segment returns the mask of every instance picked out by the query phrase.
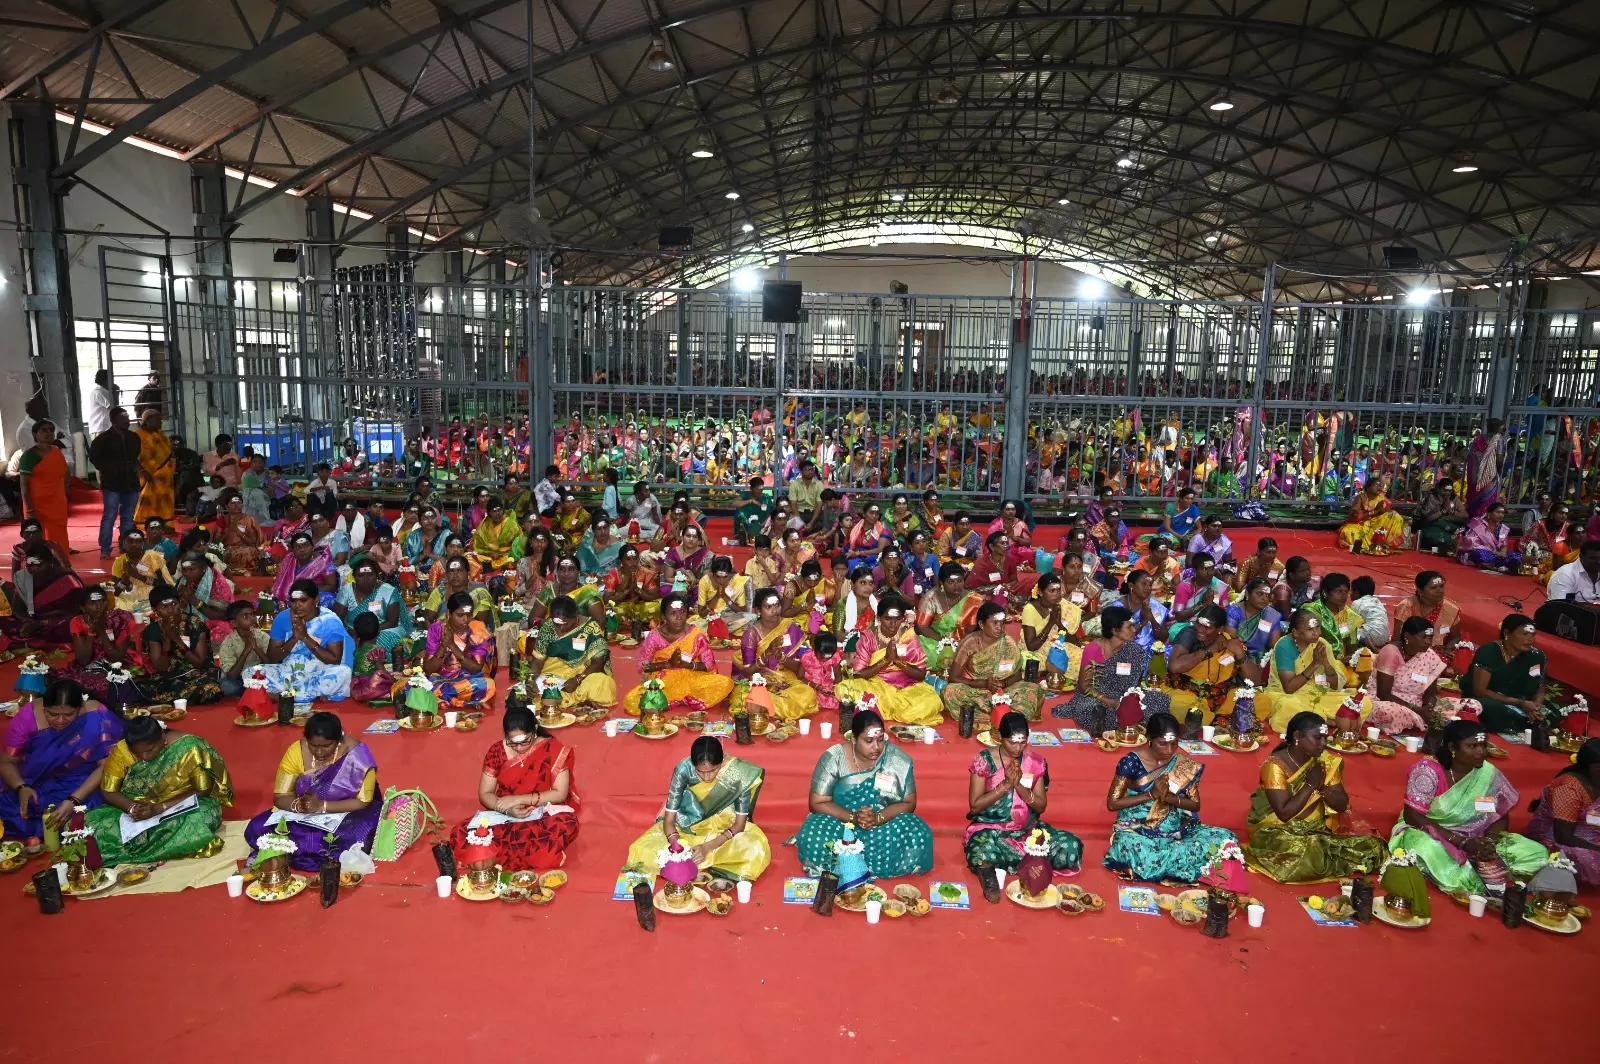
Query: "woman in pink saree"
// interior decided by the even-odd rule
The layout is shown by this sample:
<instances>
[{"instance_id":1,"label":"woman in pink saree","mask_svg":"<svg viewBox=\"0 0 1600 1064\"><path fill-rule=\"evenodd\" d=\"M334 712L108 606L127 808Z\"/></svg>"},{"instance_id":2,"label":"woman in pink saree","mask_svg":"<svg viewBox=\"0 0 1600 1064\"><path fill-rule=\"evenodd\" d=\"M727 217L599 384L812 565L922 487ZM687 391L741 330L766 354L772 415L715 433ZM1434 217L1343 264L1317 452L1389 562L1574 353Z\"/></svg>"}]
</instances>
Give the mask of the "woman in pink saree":
<instances>
[{"instance_id":1,"label":"woman in pink saree","mask_svg":"<svg viewBox=\"0 0 1600 1064\"><path fill-rule=\"evenodd\" d=\"M1033 830L1042 830L1047 838L1050 864L1057 875L1077 875L1081 865L1082 843L1076 835L1044 823L1042 817L1048 802L1049 770L1044 758L1029 748L1029 722L1020 712L1005 713L995 730L1000 739L997 748L979 751L969 765L969 812L963 847L969 868L993 867L1015 874L1025 856L1024 845Z\"/></svg>"},{"instance_id":2,"label":"woman in pink saree","mask_svg":"<svg viewBox=\"0 0 1600 1064\"><path fill-rule=\"evenodd\" d=\"M1413 616L1406 619L1398 635L1397 643L1388 644L1380 649L1369 682L1368 694L1372 697L1373 708L1369 723L1389 734L1396 734L1408 729L1427 730L1427 711L1436 698L1435 685L1438 679L1452 671L1447 660L1433 648L1435 633L1433 626L1424 616Z\"/></svg>"},{"instance_id":3,"label":"woman in pink saree","mask_svg":"<svg viewBox=\"0 0 1600 1064\"><path fill-rule=\"evenodd\" d=\"M1019 568L1034 565L1035 551L1031 541L1031 529L1021 516L1019 503L1011 500L1003 502L1001 514L989 524L985 538L1001 531L1011 539L1011 545L1008 551L1008 560Z\"/></svg>"}]
</instances>

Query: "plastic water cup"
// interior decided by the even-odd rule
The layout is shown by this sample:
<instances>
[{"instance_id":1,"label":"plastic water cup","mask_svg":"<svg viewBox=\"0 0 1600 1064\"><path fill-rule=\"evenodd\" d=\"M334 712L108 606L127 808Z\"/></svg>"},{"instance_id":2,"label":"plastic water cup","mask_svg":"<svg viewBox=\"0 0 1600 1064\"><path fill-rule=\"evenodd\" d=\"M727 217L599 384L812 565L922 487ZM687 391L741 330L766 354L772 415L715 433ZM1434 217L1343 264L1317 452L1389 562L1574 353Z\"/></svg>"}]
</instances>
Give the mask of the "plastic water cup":
<instances>
[{"instance_id":1,"label":"plastic water cup","mask_svg":"<svg viewBox=\"0 0 1600 1064\"><path fill-rule=\"evenodd\" d=\"M1420 753L1422 746L1422 737L1414 736L1409 736L1404 739L1405 748L1408 753L1415 754Z\"/></svg>"},{"instance_id":2,"label":"plastic water cup","mask_svg":"<svg viewBox=\"0 0 1600 1064\"><path fill-rule=\"evenodd\" d=\"M244 887L244 877L239 874L229 875L226 881L227 890L230 898L237 898L243 895Z\"/></svg>"},{"instance_id":3,"label":"plastic water cup","mask_svg":"<svg viewBox=\"0 0 1600 1064\"><path fill-rule=\"evenodd\" d=\"M1524 744L1531 746L1533 734L1532 729L1524 729L1523 736Z\"/></svg>"},{"instance_id":4,"label":"plastic water cup","mask_svg":"<svg viewBox=\"0 0 1600 1064\"><path fill-rule=\"evenodd\" d=\"M933 728L924 726L921 737L924 744L931 745L935 743L937 738L937 734Z\"/></svg>"},{"instance_id":5,"label":"plastic water cup","mask_svg":"<svg viewBox=\"0 0 1600 1064\"><path fill-rule=\"evenodd\" d=\"M458 711L448 711L444 713L444 726L449 729L454 729L457 725L459 715Z\"/></svg>"},{"instance_id":6,"label":"plastic water cup","mask_svg":"<svg viewBox=\"0 0 1600 1064\"><path fill-rule=\"evenodd\" d=\"M1366 736L1368 740L1376 741L1381 737L1381 729L1375 726L1366 728Z\"/></svg>"},{"instance_id":7,"label":"plastic water cup","mask_svg":"<svg viewBox=\"0 0 1600 1064\"><path fill-rule=\"evenodd\" d=\"M799 734L803 736L809 735L810 731L811 722L809 718L801 718L798 722L798 726Z\"/></svg>"},{"instance_id":8,"label":"plastic water cup","mask_svg":"<svg viewBox=\"0 0 1600 1064\"><path fill-rule=\"evenodd\" d=\"M831 722L824 721L819 723L819 727L820 737L824 740L830 740L833 726Z\"/></svg>"},{"instance_id":9,"label":"plastic water cup","mask_svg":"<svg viewBox=\"0 0 1600 1064\"><path fill-rule=\"evenodd\" d=\"M612 738L616 737L618 728L618 722L614 719L607 719L604 725L604 733L608 738Z\"/></svg>"},{"instance_id":10,"label":"plastic water cup","mask_svg":"<svg viewBox=\"0 0 1600 1064\"><path fill-rule=\"evenodd\" d=\"M56 863L52 866L57 875L59 885L64 888L67 883L67 865L64 863Z\"/></svg>"},{"instance_id":11,"label":"plastic water cup","mask_svg":"<svg viewBox=\"0 0 1600 1064\"><path fill-rule=\"evenodd\" d=\"M879 923L881 914L881 902L877 900L868 900L865 907L866 918L868 924L875 924Z\"/></svg>"},{"instance_id":12,"label":"plastic water cup","mask_svg":"<svg viewBox=\"0 0 1600 1064\"><path fill-rule=\"evenodd\" d=\"M1214 726L1205 724L1202 728L1202 740L1209 742L1213 740L1216 730Z\"/></svg>"},{"instance_id":13,"label":"plastic water cup","mask_svg":"<svg viewBox=\"0 0 1600 1064\"><path fill-rule=\"evenodd\" d=\"M1253 928L1257 928L1261 927L1264 919L1264 906L1259 904L1252 904L1247 907L1247 918L1249 926Z\"/></svg>"},{"instance_id":14,"label":"plastic water cup","mask_svg":"<svg viewBox=\"0 0 1600 1064\"><path fill-rule=\"evenodd\" d=\"M1008 873L1004 869L996 868L995 870L997 885L1003 891Z\"/></svg>"},{"instance_id":15,"label":"plastic water cup","mask_svg":"<svg viewBox=\"0 0 1600 1064\"><path fill-rule=\"evenodd\" d=\"M436 890L440 898L448 898L451 894L453 890L453 885L452 878L448 876L438 876L436 879Z\"/></svg>"},{"instance_id":16,"label":"plastic water cup","mask_svg":"<svg viewBox=\"0 0 1600 1064\"><path fill-rule=\"evenodd\" d=\"M1482 918L1485 913L1487 900L1484 896L1476 895L1469 895L1469 914L1473 917Z\"/></svg>"},{"instance_id":17,"label":"plastic water cup","mask_svg":"<svg viewBox=\"0 0 1600 1064\"><path fill-rule=\"evenodd\" d=\"M187 710L187 699L181 698L176 698L173 702L174 709L181 714Z\"/></svg>"},{"instance_id":18,"label":"plastic water cup","mask_svg":"<svg viewBox=\"0 0 1600 1064\"><path fill-rule=\"evenodd\" d=\"M737 883L736 888L737 897L740 904L748 904L751 900L753 885L749 880L742 880Z\"/></svg>"},{"instance_id":19,"label":"plastic water cup","mask_svg":"<svg viewBox=\"0 0 1600 1064\"><path fill-rule=\"evenodd\" d=\"M1351 897L1353 893L1353 881L1341 882L1341 894L1345 897Z\"/></svg>"}]
</instances>

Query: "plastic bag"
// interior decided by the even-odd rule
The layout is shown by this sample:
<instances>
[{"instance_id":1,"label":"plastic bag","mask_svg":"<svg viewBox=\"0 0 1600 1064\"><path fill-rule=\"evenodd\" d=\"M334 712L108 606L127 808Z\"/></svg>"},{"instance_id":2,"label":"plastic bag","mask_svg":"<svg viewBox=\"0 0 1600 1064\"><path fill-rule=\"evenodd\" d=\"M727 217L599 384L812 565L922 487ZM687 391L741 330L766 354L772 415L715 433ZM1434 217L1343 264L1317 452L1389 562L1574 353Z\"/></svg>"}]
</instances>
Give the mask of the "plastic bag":
<instances>
[{"instance_id":1,"label":"plastic bag","mask_svg":"<svg viewBox=\"0 0 1600 1064\"><path fill-rule=\"evenodd\" d=\"M371 856L365 852L362 844L357 843L344 851L340 856L339 862L341 873L351 873L363 875L370 874L376 871L376 866Z\"/></svg>"}]
</instances>

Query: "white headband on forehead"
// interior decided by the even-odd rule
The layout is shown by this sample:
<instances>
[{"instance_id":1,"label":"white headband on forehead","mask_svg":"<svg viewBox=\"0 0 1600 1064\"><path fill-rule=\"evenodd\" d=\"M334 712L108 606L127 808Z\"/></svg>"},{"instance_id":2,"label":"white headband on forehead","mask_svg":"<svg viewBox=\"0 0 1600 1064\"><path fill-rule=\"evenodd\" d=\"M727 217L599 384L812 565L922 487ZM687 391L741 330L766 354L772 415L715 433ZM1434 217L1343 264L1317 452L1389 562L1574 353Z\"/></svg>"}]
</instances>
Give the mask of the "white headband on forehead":
<instances>
[{"instance_id":1,"label":"white headband on forehead","mask_svg":"<svg viewBox=\"0 0 1600 1064\"><path fill-rule=\"evenodd\" d=\"M884 734L884 729L880 726L875 724L869 727L858 737L868 739L876 737L881 738Z\"/></svg>"},{"instance_id":2,"label":"white headband on forehead","mask_svg":"<svg viewBox=\"0 0 1600 1064\"><path fill-rule=\"evenodd\" d=\"M290 601L300 601L309 599L313 596L302 590L292 590L289 595Z\"/></svg>"},{"instance_id":3,"label":"white headband on forehead","mask_svg":"<svg viewBox=\"0 0 1600 1064\"><path fill-rule=\"evenodd\" d=\"M1318 733L1325 735L1329 733L1329 726L1326 723L1320 724L1317 729Z\"/></svg>"},{"instance_id":4,"label":"white headband on forehead","mask_svg":"<svg viewBox=\"0 0 1600 1064\"><path fill-rule=\"evenodd\" d=\"M1471 741L1480 742L1485 742L1487 738L1486 732L1481 732L1476 733L1471 737Z\"/></svg>"},{"instance_id":5,"label":"white headband on forehead","mask_svg":"<svg viewBox=\"0 0 1600 1064\"><path fill-rule=\"evenodd\" d=\"M1519 630L1524 633L1533 634L1537 633L1536 625L1530 624L1521 625Z\"/></svg>"}]
</instances>

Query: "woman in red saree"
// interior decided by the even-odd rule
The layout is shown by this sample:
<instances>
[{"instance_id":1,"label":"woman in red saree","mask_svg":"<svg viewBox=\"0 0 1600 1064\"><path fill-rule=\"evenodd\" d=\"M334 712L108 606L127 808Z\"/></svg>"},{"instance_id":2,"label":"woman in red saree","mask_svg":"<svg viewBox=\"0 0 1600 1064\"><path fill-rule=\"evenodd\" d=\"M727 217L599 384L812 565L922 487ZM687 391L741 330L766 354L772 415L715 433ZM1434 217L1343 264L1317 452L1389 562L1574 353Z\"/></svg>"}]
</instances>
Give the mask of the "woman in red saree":
<instances>
[{"instance_id":1,"label":"woman in red saree","mask_svg":"<svg viewBox=\"0 0 1600 1064\"><path fill-rule=\"evenodd\" d=\"M575 778L575 753L540 727L534 712L524 706L507 709L503 722L504 740L494 742L485 755L479 786L481 810L453 829L450 841L459 865L466 869L499 866L502 871L550 870L565 863L565 850L578 835L580 799Z\"/></svg>"}]
</instances>

